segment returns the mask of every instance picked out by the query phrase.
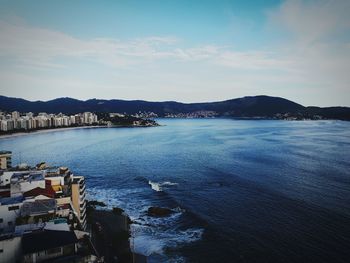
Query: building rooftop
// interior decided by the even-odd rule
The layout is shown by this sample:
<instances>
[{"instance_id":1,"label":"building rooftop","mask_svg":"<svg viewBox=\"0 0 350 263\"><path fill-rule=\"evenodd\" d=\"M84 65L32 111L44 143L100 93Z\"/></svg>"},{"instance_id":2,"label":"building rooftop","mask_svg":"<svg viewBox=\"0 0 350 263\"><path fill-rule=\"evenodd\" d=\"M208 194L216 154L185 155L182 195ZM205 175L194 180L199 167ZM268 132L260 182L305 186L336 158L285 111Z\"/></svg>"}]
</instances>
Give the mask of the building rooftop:
<instances>
[{"instance_id":1,"label":"building rooftop","mask_svg":"<svg viewBox=\"0 0 350 263\"><path fill-rule=\"evenodd\" d=\"M8 205L15 204L23 202L24 198L21 196L17 196L19 197L8 197L0 198L0 205Z\"/></svg>"},{"instance_id":2,"label":"building rooftop","mask_svg":"<svg viewBox=\"0 0 350 263\"><path fill-rule=\"evenodd\" d=\"M12 152L11 151L1 150L0 153L0 155L5 154L12 154Z\"/></svg>"},{"instance_id":3,"label":"building rooftop","mask_svg":"<svg viewBox=\"0 0 350 263\"><path fill-rule=\"evenodd\" d=\"M77 243L78 241L73 231L63 231L47 230L43 230L45 231L34 232L24 235L22 239L23 254L28 254L55 248L72 244Z\"/></svg>"},{"instance_id":4,"label":"building rooftop","mask_svg":"<svg viewBox=\"0 0 350 263\"><path fill-rule=\"evenodd\" d=\"M73 182L71 183L76 184L81 183L85 180L83 176L74 176L73 178Z\"/></svg>"},{"instance_id":5,"label":"building rooftop","mask_svg":"<svg viewBox=\"0 0 350 263\"><path fill-rule=\"evenodd\" d=\"M51 212L51 211L55 211L57 207L57 203L55 199L38 199L40 200L30 201L24 202L21 208L21 216L31 215L38 214L47 214Z\"/></svg>"},{"instance_id":6,"label":"building rooftop","mask_svg":"<svg viewBox=\"0 0 350 263\"><path fill-rule=\"evenodd\" d=\"M15 183L21 181L30 181L28 182L44 180L44 174L43 172L33 171L25 171L23 172L16 172L12 175L11 179L11 183Z\"/></svg>"}]
</instances>

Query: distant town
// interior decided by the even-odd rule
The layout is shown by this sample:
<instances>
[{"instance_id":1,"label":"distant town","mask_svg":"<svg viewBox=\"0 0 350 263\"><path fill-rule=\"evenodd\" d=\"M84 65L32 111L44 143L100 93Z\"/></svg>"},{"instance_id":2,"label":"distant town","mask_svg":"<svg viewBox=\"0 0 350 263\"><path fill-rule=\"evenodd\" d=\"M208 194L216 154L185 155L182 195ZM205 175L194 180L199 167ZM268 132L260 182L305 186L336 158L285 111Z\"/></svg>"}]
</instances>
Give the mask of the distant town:
<instances>
[{"instance_id":1,"label":"distant town","mask_svg":"<svg viewBox=\"0 0 350 263\"><path fill-rule=\"evenodd\" d=\"M140 112L130 115L123 113L95 113L87 112L70 115L66 115L62 113L56 114L51 114L43 112L36 115L33 112L23 113L16 111L8 113L0 112L0 134L5 134L17 132L25 132L43 129L51 129L69 127L100 126L127 126L140 127L155 126L159 125L152 119L159 117L155 112ZM206 111L202 110L186 113L169 113L165 114L164 118L210 118L221 117L216 111ZM322 117L318 115L308 116L310 115L284 113L286 114L276 114L269 119L290 120L313 120L322 119ZM253 117L246 117L249 118L255 118ZM258 118L264 118L262 117L255 117Z\"/></svg>"},{"instance_id":2,"label":"distant town","mask_svg":"<svg viewBox=\"0 0 350 263\"><path fill-rule=\"evenodd\" d=\"M59 114L54 114L40 113L36 116L31 112L26 113L22 114L16 110L11 113L6 114L2 112L0 114L1 126L0 130L5 132L19 130L29 130L49 128L62 127L80 126L89 125L95 125L99 124L97 115L89 112L67 116L61 113Z\"/></svg>"},{"instance_id":3,"label":"distant town","mask_svg":"<svg viewBox=\"0 0 350 263\"><path fill-rule=\"evenodd\" d=\"M66 115L62 113L56 114L50 114L43 112L36 115L31 112L25 113L21 113L17 111L14 111L10 113L0 112L0 132L3 134L24 131L24 132L43 129L49 129L69 127L98 126L111 126L115 125L130 126L155 126L156 122L144 118L147 117L157 117L156 115L149 113L131 115L116 113L97 114L89 112L80 113L72 115Z\"/></svg>"}]
</instances>

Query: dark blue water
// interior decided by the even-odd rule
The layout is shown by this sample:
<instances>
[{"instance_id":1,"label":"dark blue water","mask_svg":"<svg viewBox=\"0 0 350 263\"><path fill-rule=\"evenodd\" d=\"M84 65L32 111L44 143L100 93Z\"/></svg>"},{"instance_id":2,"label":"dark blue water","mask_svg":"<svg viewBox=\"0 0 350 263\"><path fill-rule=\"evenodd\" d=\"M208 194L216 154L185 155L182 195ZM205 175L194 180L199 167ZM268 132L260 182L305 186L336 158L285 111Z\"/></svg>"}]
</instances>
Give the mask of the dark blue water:
<instances>
[{"instance_id":1,"label":"dark blue water","mask_svg":"<svg viewBox=\"0 0 350 263\"><path fill-rule=\"evenodd\" d=\"M23 162L34 164L45 161L52 165L66 165L75 173L86 177L90 198L106 202L110 207L117 206L124 208L137 223L133 227L133 244L135 250L150 256L150 262L349 262L350 254L350 123L338 121L307 121L301 122L237 120L223 119L163 120L159 122L167 126L150 128L118 128L82 129L36 134L0 140L0 149L13 151L14 163ZM169 218L154 219L146 216L146 209L152 205L174 208L175 213ZM158 183L162 191L153 191L148 181Z\"/></svg>"}]
</instances>

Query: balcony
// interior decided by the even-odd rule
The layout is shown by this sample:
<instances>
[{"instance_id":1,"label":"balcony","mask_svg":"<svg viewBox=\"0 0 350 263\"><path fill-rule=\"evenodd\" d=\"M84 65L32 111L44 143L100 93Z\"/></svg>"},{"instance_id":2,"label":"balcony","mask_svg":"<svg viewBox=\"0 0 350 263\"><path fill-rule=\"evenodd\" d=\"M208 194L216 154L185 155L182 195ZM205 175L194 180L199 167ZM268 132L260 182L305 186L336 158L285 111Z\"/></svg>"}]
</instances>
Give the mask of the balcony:
<instances>
[{"instance_id":1,"label":"balcony","mask_svg":"<svg viewBox=\"0 0 350 263\"><path fill-rule=\"evenodd\" d=\"M81 187L80 190L80 194L83 194L85 192L86 188L85 184L82 189Z\"/></svg>"},{"instance_id":2,"label":"balcony","mask_svg":"<svg viewBox=\"0 0 350 263\"><path fill-rule=\"evenodd\" d=\"M80 204L80 211L84 211L83 210L85 211L86 207L86 202L84 202Z\"/></svg>"},{"instance_id":3,"label":"balcony","mask_svg":"<svg viewBox=\"0 0 350 263\"><path fill-rule=\"evenodd\" d=\"M80 218L80 222L87 220L86 219L86 213L85 213L81 215Z\"/></svg>"},{"instance_id":4,"label":"balcony","mask_svg":"<svg viewBox=\"0 0 350 263\"><path fill-rule=\"evenodd\" d=\"M85 192L84 194L80 195L80 202L84 202L86 197L86 196Z\"/></svg>"},{"instance_id":5,"label":"balcony","mask_svg":"<svg viewBox=\"0 0 350 263\"><path fill-rule=\"evenodd\" d=\"M79 182L80 187L86 186L85 185L85 179L81 180Z\"/></svg>"}]
</instances>

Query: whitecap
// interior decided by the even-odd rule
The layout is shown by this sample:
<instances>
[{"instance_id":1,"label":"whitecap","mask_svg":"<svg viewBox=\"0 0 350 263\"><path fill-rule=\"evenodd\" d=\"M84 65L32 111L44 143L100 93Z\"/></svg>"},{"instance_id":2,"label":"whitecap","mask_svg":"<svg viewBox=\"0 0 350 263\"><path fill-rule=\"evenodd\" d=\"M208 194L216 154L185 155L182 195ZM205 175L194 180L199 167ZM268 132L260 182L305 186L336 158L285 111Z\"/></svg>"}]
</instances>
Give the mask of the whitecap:
<instances>
[{"instance_id":1,"label":"whitecap","mask_svg":"<svg viewBox=\"0 0 350 263\"><path fill-rule=\"evenodd\" d=\"M171 181L159 182L153 182L149 180L148 183L154 191L160 192L163 191L163 187L166 186L173 186L178 185L178 183L170 182Z\"/></svg>"},{"instance_id":2,"label":"whitecap","mask_svg":"<svg viewBox=\"0 0 350 263\"><path fill-rule=\"evenodd\" d=\"M178 185L178 183L170 182L171 181L166 181L160 184L163 185L167 185L171 186Z\"/></svg>"},{"instance_id":3,"label":"whitecap","mask_svg":"<svg viewBox=\"0 0 350 263\"><path fill-rule=\"evenodd\" d=\"M162 190L161 183L158 183L150 181L148 183L154 191L161 192Z\"/></svg>"},{"instance_id":4,"label":"whitecap","mask_svg":"<svg viewBox=\"0 0 350 263\"><path fill-rule=\"evenodd\" d=\"M132 248L134 252L143 254L149 256L155 254L164 255L164 251L168 248L172 248L180 246L200 240L205 229L199 229L193 228L181 231L169 230L158 230L151 227L137 226L133 226L133 234L131 239L131 243L133 244Z\"/></svg>"}]
</instances>

